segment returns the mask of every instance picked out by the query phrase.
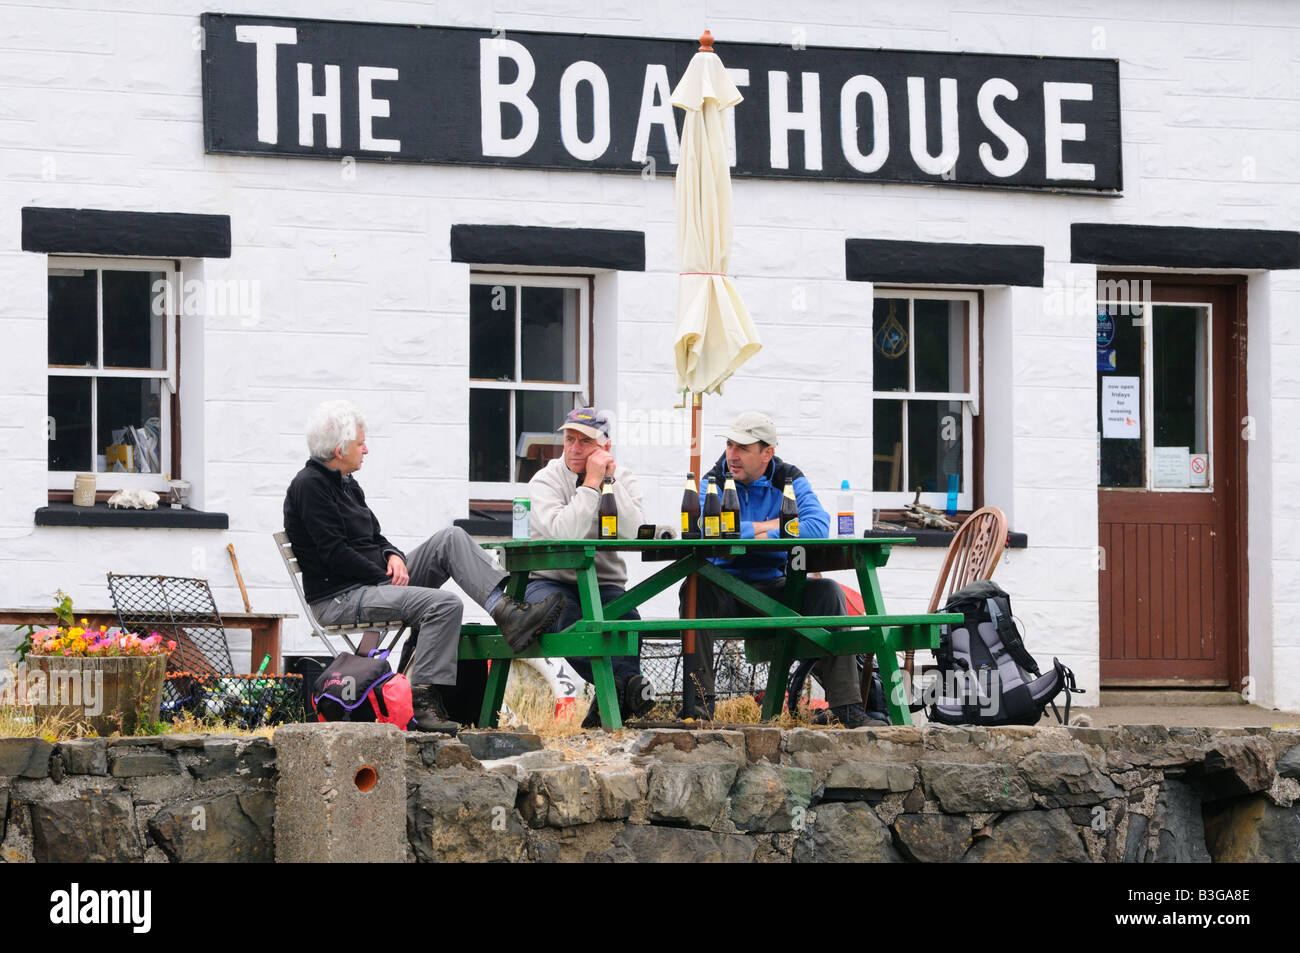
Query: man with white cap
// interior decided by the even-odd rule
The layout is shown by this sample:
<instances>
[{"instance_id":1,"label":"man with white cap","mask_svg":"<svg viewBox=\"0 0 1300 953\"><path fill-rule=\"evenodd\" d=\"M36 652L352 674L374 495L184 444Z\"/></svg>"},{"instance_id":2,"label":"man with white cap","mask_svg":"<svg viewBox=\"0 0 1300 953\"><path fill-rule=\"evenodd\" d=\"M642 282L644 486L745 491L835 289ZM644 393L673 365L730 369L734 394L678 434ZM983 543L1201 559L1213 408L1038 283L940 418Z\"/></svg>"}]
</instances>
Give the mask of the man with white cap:
<instances>
[{"instance_id":1,"label":"man with white cap","mask_svg":"<svg viewBox=\"0 0 1300 953\"><path fill-rule=\"evenodd\" d=\"M799 536L818 539L827 536L831 519L806 478L798 468L774 456L778 438L775 421L766 413L751 411L738 415L726 432L726 450L706 476L722 487L728 474L735 480L740 503L741 538L775 538L779 536L779 514L785 485L792 484L799 507ZM869 717L863 708L856 657L849 655L820 660L813 669L824 684L832 718L849 728L882 723ZM713 717L713 639L708 633L696 631L696 652L684 660L683 717ZM787 552L765 551L711 561L777 599L786 585ZM807 578L800 612L806 615L845 615L846 607L843 589L833 580ZM705 579L698 579L696 618L715 618L754 615L754 611ZM685 617L686 585L681 588L681 609Z\"/></svg>"},{"instance_id":2,"label":"man with white cap","mask_svg":"<svg viewBox=\"0 0 1300 953\"><path fill-rule=\"evenodd\" d=\"M558 429L564 436L564 456L552 460L530 480L530 534L533 539L583 539L599 537L599 512L603 480L611 476L618 515L618 537L635 538L639 526L645 521L643 502L635 477L625 466L617 464L611 452L611 419L609 413L588 407L571 410ZM562 631L581 617L581 605L574 569L533 571L525 598L535 603L560 594L566 599L566 607L549 631ZM638 657L616 657L611 660L622 717L642 715L655 705L653 687L641 673ZM616 551L599 550L594 558L601 600L605 604L624 594L628 575L623 557ZM567 659L580 677L592 682L591 662L583 657ZM597 703L593 701L582 726L595 727L600 724ZM634 609L621 618L640 619Z\"/></svg>"}]
</instances>

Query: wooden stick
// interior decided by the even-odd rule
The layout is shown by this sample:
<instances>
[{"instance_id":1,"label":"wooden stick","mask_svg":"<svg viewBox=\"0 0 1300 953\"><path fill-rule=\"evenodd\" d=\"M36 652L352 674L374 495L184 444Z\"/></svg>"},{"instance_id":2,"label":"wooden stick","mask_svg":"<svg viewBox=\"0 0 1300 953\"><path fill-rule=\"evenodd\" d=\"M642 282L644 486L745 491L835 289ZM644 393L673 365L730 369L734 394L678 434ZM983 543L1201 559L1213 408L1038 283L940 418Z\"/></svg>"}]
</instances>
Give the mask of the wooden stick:
<instances>
[{"instance_id":1,"label":"wooden stick","mask_svg":"<svg viewBox=\"0 0 1300 953\"><path fill-rule=\"evenodd\" d=\"M252 610L245 584L238 563L233 544L228 544L227 548L241 594L246 612L251 614Z\"/></svg>"}]
</instances>

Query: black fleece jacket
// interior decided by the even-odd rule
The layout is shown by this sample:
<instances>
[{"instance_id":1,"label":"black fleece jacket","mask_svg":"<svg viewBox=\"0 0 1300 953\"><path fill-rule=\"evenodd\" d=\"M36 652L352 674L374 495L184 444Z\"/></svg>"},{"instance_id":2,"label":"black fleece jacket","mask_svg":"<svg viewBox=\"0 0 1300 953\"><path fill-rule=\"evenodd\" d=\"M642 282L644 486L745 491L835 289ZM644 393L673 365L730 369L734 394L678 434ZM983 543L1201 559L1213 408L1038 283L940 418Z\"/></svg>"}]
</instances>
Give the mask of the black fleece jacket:
<instances>
[{"instance_id":1,"label":"black fleece jacket","mask_svg":"<svg viewBox=\"0 0 1300 953\"><path fill-rule=\"evenodd\" d=\"M374 585L387 581L387 558L392 553L405 559L405 555L381 534L378 520L366 504L364 494L355 480L311 458L289 485L284 504L284 526L303 574L304 591L308 601L312 602L361 585Z\"/></svg>"}]
</instances>

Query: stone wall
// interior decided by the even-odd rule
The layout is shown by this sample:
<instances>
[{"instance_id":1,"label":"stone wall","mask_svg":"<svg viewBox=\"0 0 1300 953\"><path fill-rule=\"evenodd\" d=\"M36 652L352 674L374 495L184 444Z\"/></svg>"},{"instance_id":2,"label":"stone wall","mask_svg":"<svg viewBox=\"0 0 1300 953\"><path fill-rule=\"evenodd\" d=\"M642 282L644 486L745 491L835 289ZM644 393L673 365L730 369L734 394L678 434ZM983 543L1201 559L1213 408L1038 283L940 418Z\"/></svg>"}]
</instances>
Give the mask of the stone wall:
<instances>
[{"instance_id":1,"label":"stone wall","mask_svg":"<svg viewBox=\"0 0 1300 953\"><path fill-rule=\"evenodd\" d=\"M188 862L201 861L244 862L271 861L275 813L276 753L267 738L211 735L168 735L154 737L100 738L54 743L37 738L0 739L0 855L4 862Z\"/></svg>"},{"instance_id":2,"label":"stone wall","mask_svg":"<svg viewBox=\"0 0 1300 953\"><path fill-rule=\"evenodd\" d=\"M711 731L650 731L598 761L566 760L559 751L542 750L480 763L462 742L408 740L408 832L417 860L654 861L1012 861L1135 862L1253 860L1300 861L1300 731L1259 729L1228 730L1137 726L1117 729L1055 728L956 729L939 727L838 731L757 727Z\"/></svg>"},{"instance_id":3,"label":"stone wall","mask_svg":"<svg viewBox=\"0 0 1300 953\"><path fill-rule=\"evenodd\" d=\"M972 861L1159 862L1300 861L1300 730L1169 728L895 728L836 731L747 727L731 730L651 730L593 747L545 748L535 734L467 731L460 737L405 734L404 786L381 783L360 793L340 784L304 786L292 774L290 750L327 752L342 779L352 772L342 752L364 750L364 731L388 733L382 726L298 726L294 735L279 736L281 764L267 739L224 736L98 739L52 744L39 739L0 739L0 858L6 861L270 861L275 853L276 802L314 813L307 827L333 812L349 817L348 799L387 798L394 813L405 809L408 862L684 861L695 862ZM347 836L362 844L374 834L340 822L329 847L332 857L347 857ZM296 846L310 860L311 842Z\"/></svg>"}]
</instances>

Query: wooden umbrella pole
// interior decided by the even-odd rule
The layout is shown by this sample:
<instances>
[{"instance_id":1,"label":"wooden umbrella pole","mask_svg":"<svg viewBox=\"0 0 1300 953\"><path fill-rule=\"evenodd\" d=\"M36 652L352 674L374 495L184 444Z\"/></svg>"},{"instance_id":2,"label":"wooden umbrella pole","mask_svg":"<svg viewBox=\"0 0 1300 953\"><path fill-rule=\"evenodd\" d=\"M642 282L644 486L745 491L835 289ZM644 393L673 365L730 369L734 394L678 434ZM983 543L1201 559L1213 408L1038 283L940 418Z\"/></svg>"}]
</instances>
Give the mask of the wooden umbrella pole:
<instances>
[{"instance_id":1,"label":"wooden umbrella pole","mask_svg":"<svg viewBox=\"0 0 1300 953\"><path fill-rule=\"evenodd\" d=\"M702 395L694 392L691 396L691 434L690 461L691 471L698 479L702 479L701 460ZM691 573L687 578L686 601L686 618L696 618L698 578L697 573ZM683 654L688 657L694 655L696 630L686 630L683 635ZM684 673L683 686L683 701L691 699L695 695L694 686L687 684Z\"/></svg>"}]
</instances>

